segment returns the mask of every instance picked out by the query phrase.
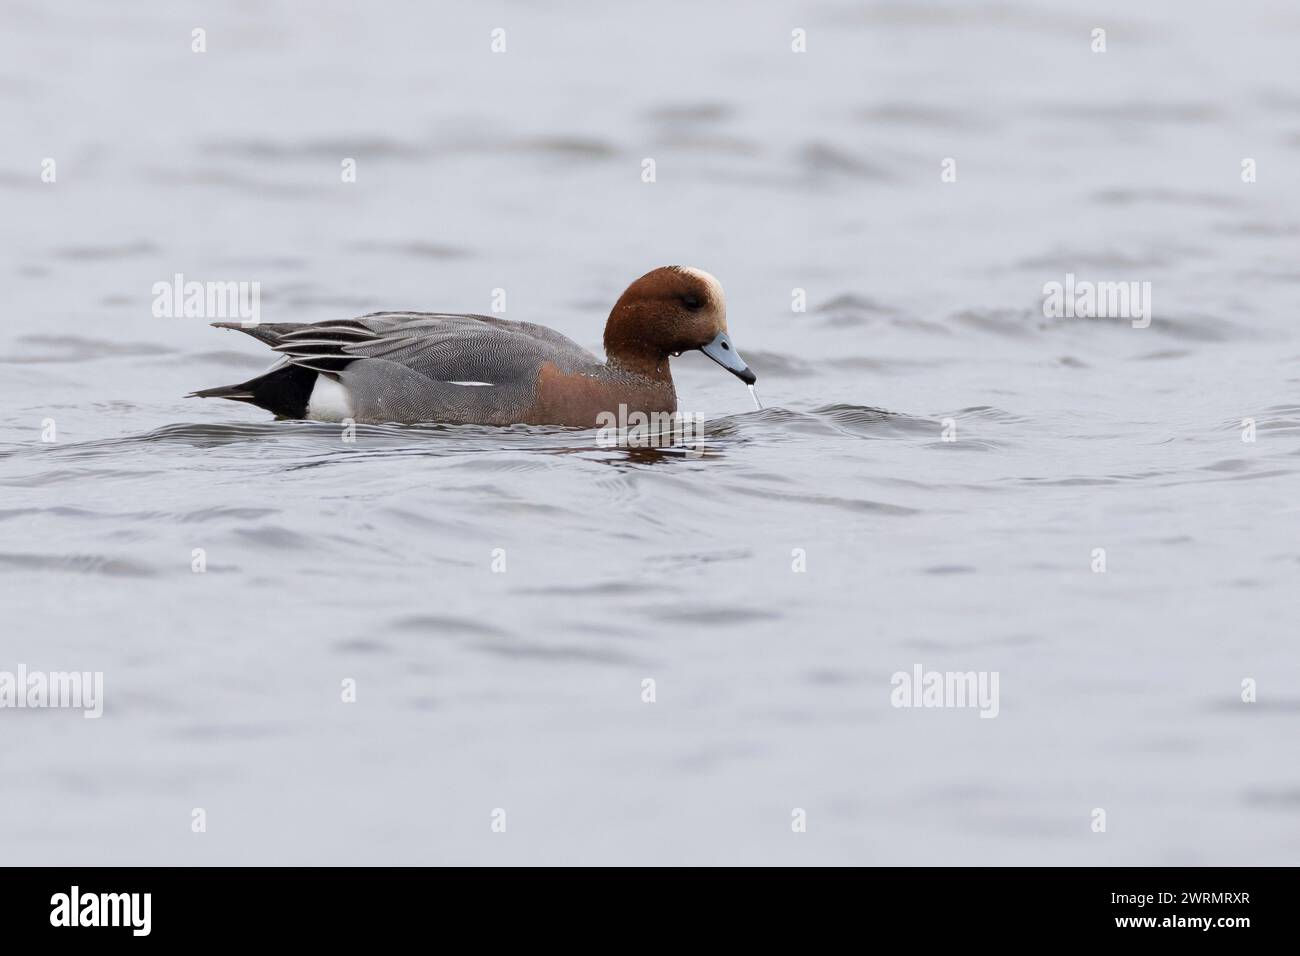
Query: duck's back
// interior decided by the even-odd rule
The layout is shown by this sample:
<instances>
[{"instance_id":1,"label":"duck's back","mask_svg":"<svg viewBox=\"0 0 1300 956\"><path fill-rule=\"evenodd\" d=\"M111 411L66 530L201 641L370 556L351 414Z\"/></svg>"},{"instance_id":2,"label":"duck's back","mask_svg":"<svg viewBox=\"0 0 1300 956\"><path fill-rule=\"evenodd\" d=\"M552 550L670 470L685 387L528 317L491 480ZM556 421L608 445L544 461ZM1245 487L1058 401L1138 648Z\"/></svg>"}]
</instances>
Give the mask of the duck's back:
<instances>
[{"instance_id":1,"label":"duck's back","mask_svg":"<svg viewBox=\"0 0 1300 956\"><path fill-rule=\"evenodd\" d=\"M544 367L553 366L568 374L596 373L602 365L595 356L558 332L541 325L476 315L404 313L375 313L356 320L376 335L348 345L345 353L356 356L338 376L351 398L355 418L374 421L434 421L502 425L535 420L536 384Z\"/></svg>"},{"instance_id":2,"label":"duck's back","mask_svg":"<svg viewBox=\"0 0 1300 956\"><path fill-rule=\"evenodd\" d=\"M595 356L561 334L543 326L480 315L400 312L379 312L350 320L305 324L266 324L245 328L235 323L217 323L222 327L237 328L269 344L285 356L285 361L264 375L237 386L207 390L195 394L253 402L282 416L377 422L427 422L509 424L536 420L536 385L544 367L567 375L598 374L604 366Z\"/></svg>"}]
</instances>

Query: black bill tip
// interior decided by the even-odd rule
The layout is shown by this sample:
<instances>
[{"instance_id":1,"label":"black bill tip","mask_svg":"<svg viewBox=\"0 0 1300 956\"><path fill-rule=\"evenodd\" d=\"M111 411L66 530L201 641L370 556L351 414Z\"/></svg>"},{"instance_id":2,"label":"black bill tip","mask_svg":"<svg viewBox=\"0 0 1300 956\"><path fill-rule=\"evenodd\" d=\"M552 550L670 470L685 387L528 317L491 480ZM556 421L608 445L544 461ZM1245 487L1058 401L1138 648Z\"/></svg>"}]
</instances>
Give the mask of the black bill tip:
<instances>
[{"instance_id":1,"label":"black bill tip","mask_svg":"<svg viewBox=\"0 0 1300 956\"><path fill-rule=\"evenodd\" d=\"M717 333L714 339L699 349L708 357L735 375L748 385L756 383L756 376L736 351L726 331Z\"/></svg>"}]
</instances>

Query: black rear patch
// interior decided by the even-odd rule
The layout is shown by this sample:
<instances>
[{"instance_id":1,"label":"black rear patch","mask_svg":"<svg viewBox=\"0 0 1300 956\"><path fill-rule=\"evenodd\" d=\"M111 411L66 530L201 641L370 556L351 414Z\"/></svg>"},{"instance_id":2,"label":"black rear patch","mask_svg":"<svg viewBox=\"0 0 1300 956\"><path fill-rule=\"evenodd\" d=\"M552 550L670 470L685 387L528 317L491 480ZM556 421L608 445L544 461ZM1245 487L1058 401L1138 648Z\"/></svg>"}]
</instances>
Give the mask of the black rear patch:
<instances>
[{"instance_id":1,"label":"black rear patch","mask_svg":"<svg viewBox=\"0 0 1300 956\"><path fill-rule=\"evenodd\" d=\"M308 404L319 373L315 370L291 364L287 364L241 384L201 390L191 393L188 397L213 397L246 402L265 409L282 418L299 419L306 418Z\"/></svg>"}]
</instances>

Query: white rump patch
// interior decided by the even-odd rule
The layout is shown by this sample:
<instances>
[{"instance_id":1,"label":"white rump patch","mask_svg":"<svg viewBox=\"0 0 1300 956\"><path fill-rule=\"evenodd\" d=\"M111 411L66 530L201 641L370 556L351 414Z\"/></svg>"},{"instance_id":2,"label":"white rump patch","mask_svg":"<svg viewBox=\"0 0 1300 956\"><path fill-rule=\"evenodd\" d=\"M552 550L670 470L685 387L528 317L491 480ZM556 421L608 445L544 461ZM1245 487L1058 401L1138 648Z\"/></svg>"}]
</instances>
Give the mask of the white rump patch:
<instances>
[{"instance_id":1,"label":"white rump patch","mask_svg":"<svg viewBox=\"0 0 1300 956\"><path fill-rule=\"evenodd\" d=\"M323 374L318 374L308 403L306 417L309 421L338 422L354 417L350 396L346 388L339 382Z\"/></svg>"}]
</instances>

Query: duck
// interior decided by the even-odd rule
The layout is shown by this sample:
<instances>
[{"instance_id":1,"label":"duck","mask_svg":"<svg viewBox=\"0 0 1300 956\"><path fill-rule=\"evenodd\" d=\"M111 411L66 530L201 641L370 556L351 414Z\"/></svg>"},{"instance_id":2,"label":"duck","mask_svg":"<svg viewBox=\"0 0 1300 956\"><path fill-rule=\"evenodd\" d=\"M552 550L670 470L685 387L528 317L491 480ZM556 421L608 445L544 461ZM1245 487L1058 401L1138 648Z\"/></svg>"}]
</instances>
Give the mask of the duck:
<instances>
[{"instance_id":1,"label":"duck","mask_svg":"<svg viewBox=\"0 0 1300 956\"><path fill-rule=\"evenodd\" d=\"M384 424L549 425L590 428L619 413L673 414L678 407L669 358L696 349L752 387L757 377L741 357L728 334L725 297L720 282L705 270L684 266L663 266L647 273L628 285L609 313L603 336L605 361L547 326L493 316L445 313L377 312L346 320L311 323L211 323L216 328L239 330L268 345L282 356L267 372L241 383L196 391L185 397L220 398L256 405L282 419Z\"/></svg>"}]
</instances>

